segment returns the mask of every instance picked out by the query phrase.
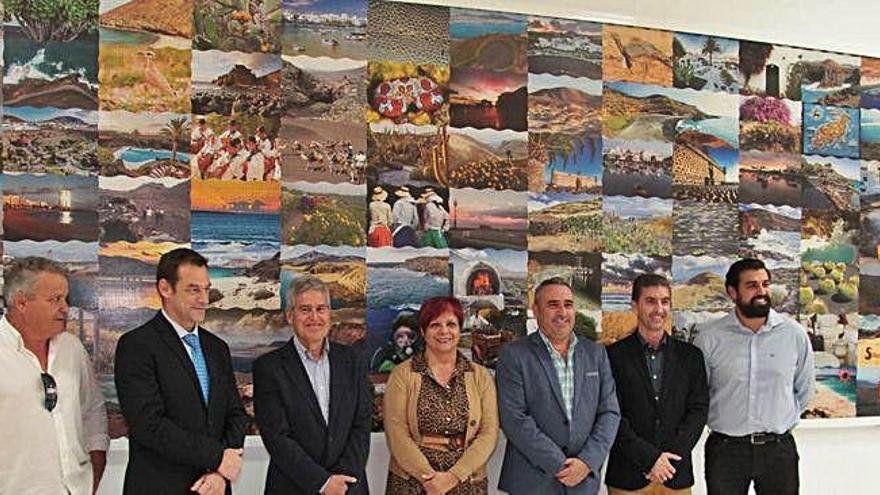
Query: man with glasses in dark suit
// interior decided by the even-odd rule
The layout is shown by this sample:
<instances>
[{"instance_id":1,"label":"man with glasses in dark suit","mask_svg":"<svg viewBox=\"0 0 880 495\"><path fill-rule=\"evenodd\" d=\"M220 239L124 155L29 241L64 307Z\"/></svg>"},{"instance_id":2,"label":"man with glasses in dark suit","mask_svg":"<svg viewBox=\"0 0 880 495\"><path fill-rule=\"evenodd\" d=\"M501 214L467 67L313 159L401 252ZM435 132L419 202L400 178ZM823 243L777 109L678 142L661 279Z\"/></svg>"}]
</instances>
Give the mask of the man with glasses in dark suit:
<instances>
[{"instance_id":1,"label":"man with glasses in dark suit","mask_svg":"<svg viewBox=\"0 0 880 495\"><path fill-rule=\"evenodd\" d=\"M4 425L0 432L0 494L33 493L91 495L95 492L104 470L109 442L105 405L88 354L77 337L65 331L68 312L68 283L65 269L51 260L37 257L25 257L17 260L6 268L3 294L8 312L0 321L0 420Z\"/></svg>"}]
</instances>

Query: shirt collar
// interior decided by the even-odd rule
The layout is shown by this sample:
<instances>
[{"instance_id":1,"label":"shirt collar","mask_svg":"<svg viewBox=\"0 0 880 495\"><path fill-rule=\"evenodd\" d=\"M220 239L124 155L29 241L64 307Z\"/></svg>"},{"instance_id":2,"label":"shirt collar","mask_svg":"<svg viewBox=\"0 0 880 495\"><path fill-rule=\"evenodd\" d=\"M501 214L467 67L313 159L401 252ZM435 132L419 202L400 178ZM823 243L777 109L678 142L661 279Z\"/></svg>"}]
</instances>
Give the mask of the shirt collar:
<instances>
[{"instance_id":1,"label":"shirt collar","mask_svg":"<svg viewBox=\"0 0 880 495\"><path fill-rule=\"evenodd\" d=\"M638 328L636 328L635 333L641 345L646 352L658 352L663 350L667 346L668 342L668 335L664 332L658 345L657 349L655 349L649 345L649 344L641 335L638 331Z\"/></svg>"},{"instance_id":2,"label":"shirt collar","mask_svg":"<svg viewBox=\"0 0 880 495\"><path fill-rule=\"evenodd\" d=\"M574 355L573 354L576 346L578 342L578 338L576 334L572 331L570 334L571 339L569 344L568 351L568 356ZM544 333L539 329L538 333L541 339L547 348L551 353L555 352L559 354Z\"/></svg>"},{"instance_id":3,"label":"shirt collar","mask_svg":"<svg viewBox=\"0 0 880 495\"><path fill-rule=\"evenodd\" d=\"M163 308L161 311L166 320L170 323L180 339L182 339L187 335L193 332L188 331L181 325L172 318ZM198 336L198 327L197 323L193 330Z\"/></svg>"},{"instance_id":4,"label":"shirt collar","mask_svg":"<svg viewBox=\"0 0 880 495\"><path fill-rule=\"evenodd\" d=\"M760 333L767 332L772 330L784 322L784 318L780 314L770 307L766 323L756 332L754 332L742 323L736 313L735 307L729 314L729 316L731 323L731 327L750 333Z\"/></svg>"},{"instance_id":5,"label":"shirt collar","mask_svg":"<svg viewBox=\"0 0 880 495\"><path fill-rule=\"evenodd\" d=\"M6 316L3 316L0 320L0 342L17 350L21 351L24 347L22 336L18 330L7 320Z\"/></svg>"},{"instance_id":6,"label":"shirt collar","mask_svg":"<svg viewBox=\"0 0 880 495\"><path fill-rule=\"evenodd\" d=\"M322 346L321 355L317 360L312 358L310 354L306 351L308 350L295 333L294 332L293 339L294 345L301 358L308 359L313 362L319 362L327 356L329 348L329 343L327 338L325 338Z\"/></svg>"}]
</instances>

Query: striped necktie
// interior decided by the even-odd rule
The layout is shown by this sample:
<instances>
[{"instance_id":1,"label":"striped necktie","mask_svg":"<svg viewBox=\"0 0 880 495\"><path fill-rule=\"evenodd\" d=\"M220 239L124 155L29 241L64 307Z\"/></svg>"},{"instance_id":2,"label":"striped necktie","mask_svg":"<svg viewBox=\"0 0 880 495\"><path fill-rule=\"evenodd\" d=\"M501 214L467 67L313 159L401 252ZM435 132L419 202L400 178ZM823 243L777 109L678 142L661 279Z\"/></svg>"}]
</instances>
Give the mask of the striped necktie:
<instances>
[{"instance_id":1,"label":"striped necktie","mask_svg":"<svg viewBox=\"0 0 880 495\"><path fill-rule=\"evenodd\" d=\"M200 386L202 395L206 405L208 402L210 385L208 372L204 356L198 336L195 332L183 336L184 342L190 347L192 359Z\"/></svg>"}]
</instances>

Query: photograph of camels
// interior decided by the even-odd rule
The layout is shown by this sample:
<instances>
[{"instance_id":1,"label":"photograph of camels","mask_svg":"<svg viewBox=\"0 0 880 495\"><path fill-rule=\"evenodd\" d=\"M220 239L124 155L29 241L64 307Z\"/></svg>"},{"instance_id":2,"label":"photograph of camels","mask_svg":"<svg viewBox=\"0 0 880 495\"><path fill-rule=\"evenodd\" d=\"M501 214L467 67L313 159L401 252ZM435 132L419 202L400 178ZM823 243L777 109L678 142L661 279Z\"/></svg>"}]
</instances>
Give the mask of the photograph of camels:
<instances>
[{"instance_id":1,"label":"photograph of camels","mask_svg":"<svg viewBox=\"0 0 880 495\"><path fill-rule=\"evenodd\" d=\"M602 53L603 57L603 76L606 81L624 81L670 87L673 85L673 33L666 31L621 26L605 25L603 29Z\"/></svg>"}]
</instances>

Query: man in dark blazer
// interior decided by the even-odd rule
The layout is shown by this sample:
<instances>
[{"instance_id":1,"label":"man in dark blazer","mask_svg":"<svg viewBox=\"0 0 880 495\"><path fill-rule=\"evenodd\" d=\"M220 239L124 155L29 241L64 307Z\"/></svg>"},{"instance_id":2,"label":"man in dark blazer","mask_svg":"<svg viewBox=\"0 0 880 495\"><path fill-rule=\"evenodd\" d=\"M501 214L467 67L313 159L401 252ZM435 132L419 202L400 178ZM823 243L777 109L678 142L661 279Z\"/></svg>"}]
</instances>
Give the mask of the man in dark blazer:
<instances>
[{"instance_id":1,"label":"man in dark blazer","mask_svg":"<svg viewBox=\"0 0 880 495\"><path fill-rule=\"evenodd\" d=\"M235 481L240 470L243 441L249 420L242 406L231 364L230 351L224 341L199 326L205 315L210 287L206 259L191 249L180 248L166 253L160 258L157 271L157 287L162 300L162 309L152 320L122 336L118 342L115 360L115 378L119 402L129 430L129 459L125 476L124 493L129 494L216 494L231 493L231 482Z\"/></svg>"},{"instance_id":2,"label":"man in dark blazer","mask_svg":"<svg viewBox=\"0 0 880 495\"><path fill-rule=\"evenodd\" d=\"M257 359L254 364L254 401L256 420L270 459L265 488L265 494L342 495L369 494L365 469L369 451L372 416L372 393L368 382L366 364L351 348L329 342L328 335L331 325L331 308L328 288L317 278L303 277L294 280L286 295L286 320L292 326L294 335L286 345Z\"/></svg>"},{"instance_id":3,"label":"man in dark blazer","mask_svg":"<svg viewBox=\"0 0 880 495\"><path fill-rule=\"evenodd\" d=\"M646 273L636 278L632 290L632 307L639 325L633 334L609 347L608 353L617 388L621 419L617 437L611 452L605 481L609 488L609 495L639 494L678 495L690 494L694 481L691 452L701 435L707 420L709 397L703 355L695 346L669 337L664 331L670 314L671 292L669 280L659 275Z\"/></svg>"},{"instance_id":4,"label":"man in dark blazer","mask_svg":"<svg viewBox=\"0 0 880 495\"><path fill-rule=\"evenodd\" d=\"M535 290L533 309L539 329L527 337L504 347L496 371L500 420L507 442L499 484L499 488L512 494L562 494L595 495L600 487L601 467L612 445L620 419L614 383L605 349L596 343L574 336L575 311L571 286L562 278L552 278L542 282Z\"/></svg>"}]
</instances>

